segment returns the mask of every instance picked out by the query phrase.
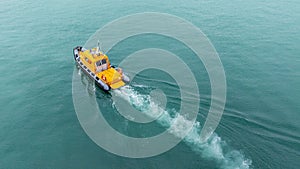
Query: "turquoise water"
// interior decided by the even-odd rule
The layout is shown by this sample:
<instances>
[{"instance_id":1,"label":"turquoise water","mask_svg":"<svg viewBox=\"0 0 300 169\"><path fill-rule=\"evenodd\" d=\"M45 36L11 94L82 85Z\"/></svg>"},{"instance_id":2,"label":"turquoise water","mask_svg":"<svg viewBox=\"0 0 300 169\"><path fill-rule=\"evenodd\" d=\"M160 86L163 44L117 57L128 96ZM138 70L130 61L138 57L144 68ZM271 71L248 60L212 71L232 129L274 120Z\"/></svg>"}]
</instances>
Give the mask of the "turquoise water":
<instances>
[{"instance_id":1,"label":"turquoise water","mask_svg":"<svg viewBox=\"0 0 300 169\"><path fill-rule=\"evenodd\" d=\"M176 1L89 1L62 1L52 0L45 2L39 2L27 0L5 0L0 2L0 35L1 48L0 87L1 91L0 100L0 168L138 168L192 168L272 168L298 168L300 153L300 104L300 68L299 48L300 40L300 4L295 0L270 2L266 1L191 1L186 2ZM133 159L116 156L98 147L85 133L81 127L75 113L72 97L72 78L75 68L71 49L78 45L83 45L92 34L106 23L125 15L147 11L168 13L184 18L200 28L208 37L216 48L225 69L227 84L227 100L225 110L220 124L206 147L196 141L197 132L191 134L173 149L158 156L141 159ZM145 35L130 38L120 43L108 53L113 63L118 63L127 55L142 48L156 47L179 53L193 59L187 60L188 67L195 67L193 71L197 77L201 99L200 109L198 114L196 130L203 124L209 108L210 100L210 86L208 76L202 63L194 57L192 52L174 39L153 35ZM151 126L136 126L120 116L113 106L112 98L96 88L97 103L105 103L105 117L114 128L130 136L154 135L164 130L164 124L156 123ZM142 73L134 80L134 84L127 93L139 92L135 96L144 97L151 88L156 87L163 89L165 93L176 96L176 85L163 83L161 78L173 80L167 75L151 70ZM175 97L166 105L168 109L177 109L179 100ZM155 130L148 131L148 127ZM148 103L142 103L143 107ZM131 104L135 104L134 99Z\"/></svg>"}]
</instances>

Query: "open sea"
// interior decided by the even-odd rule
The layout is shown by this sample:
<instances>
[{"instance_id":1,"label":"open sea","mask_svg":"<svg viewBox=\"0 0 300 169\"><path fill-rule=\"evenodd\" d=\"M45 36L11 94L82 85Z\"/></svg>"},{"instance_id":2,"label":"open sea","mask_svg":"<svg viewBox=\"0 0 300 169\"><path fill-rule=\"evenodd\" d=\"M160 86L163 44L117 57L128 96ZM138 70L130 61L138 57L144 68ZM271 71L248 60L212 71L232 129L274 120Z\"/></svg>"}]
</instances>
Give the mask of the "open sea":
<instances>
[{"instance_id":1,"label":"open sea","mask_svg":"<svg viewBox=\"0 0 300 169\"><path fill-rule=\"evenodd\" d=\"M0 0L0 7L0 129L0 169L64 169L68 168L131 169L243 169L251 168L264 169L300 169L300 21L300 4L298 0L279 0L275 1L259 0L246 1L238 0L190 0L186 1L172 0L159 1L115 0L92 0L88 1L62 0L35 1L30 0ZM106 53L113 64L118 64L128 55L144 48L159 48L175 53L184 60L195 76L199 87L200 101L197 119L192 131L178 144L170 150L156 156L144 158L128 158L111 153L100 147L86 134L77 117L73 101L72 89L74 78L84 87L83 93L95 97L104 118L116 131L131 137L147 137L156 135L164 131L171 123L179 126L170 133L178 137L186 121L175 114L180 107L179 88L173 78L167 73L152 69L142 71L133 79L131 84L119 90L106 93L94 85L75 65L72 50L75 46L83 45L97 30L113 20L128 15L143 12L157 12L171 14L184 19L201 29L208 38L218 53L226 74L227 94L224 112L220 123L215 131L205 143L199 141L199 133L207 117L211 101L211 87L209 77L203 64L188 47L172 38L151 34L134 36L120 42L111 50ZM136 124L119 114L112 94L121 97L130 105L139 110L145 110L148 115L163 112L170 119L162 118L149 124ZM166 94L167 102L163 110L149 98L153 89L158 89Z\"/></svg>"}]
</instances>

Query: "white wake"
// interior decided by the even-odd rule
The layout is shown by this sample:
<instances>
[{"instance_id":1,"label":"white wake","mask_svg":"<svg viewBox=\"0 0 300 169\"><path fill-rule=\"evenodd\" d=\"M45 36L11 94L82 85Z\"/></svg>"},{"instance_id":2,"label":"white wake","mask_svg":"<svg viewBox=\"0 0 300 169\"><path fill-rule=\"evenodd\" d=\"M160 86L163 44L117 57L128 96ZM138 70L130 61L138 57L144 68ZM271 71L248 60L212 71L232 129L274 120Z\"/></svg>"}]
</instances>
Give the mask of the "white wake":
<instances>
[{"instance_id":1,"label":"white wake","mask_svg":"<svg viewBox=\"0 0 300 169\"><path fill-rule=\"evenodd\" d=\"M225 142L215 133L204 143L200 141L200 135L201 127L200 122L196 121L188 135L185 136L184 131L188 130L186 127L193 122L188 120L184 117L178 113L173 117L170 115L175 112L169 112L161 107L153 101L150 95L139 94L134 88L129 86L126 86L118 90L113 91L116 96L121 97L134 107L146 115L150 117L157 117L158 113L160 116L157 120L158 123L164 127L168 128L168 127L172 126L169 131L172 134L177 137L182 138L187 145L191 147L191 149L197 153L199 153L202 158L213 159L221 169L249 169L251 165L252 161L249 159L245 158L243 154L239 151L235 150L226 150L229 149Z\"/></svg>"}]
</instances>

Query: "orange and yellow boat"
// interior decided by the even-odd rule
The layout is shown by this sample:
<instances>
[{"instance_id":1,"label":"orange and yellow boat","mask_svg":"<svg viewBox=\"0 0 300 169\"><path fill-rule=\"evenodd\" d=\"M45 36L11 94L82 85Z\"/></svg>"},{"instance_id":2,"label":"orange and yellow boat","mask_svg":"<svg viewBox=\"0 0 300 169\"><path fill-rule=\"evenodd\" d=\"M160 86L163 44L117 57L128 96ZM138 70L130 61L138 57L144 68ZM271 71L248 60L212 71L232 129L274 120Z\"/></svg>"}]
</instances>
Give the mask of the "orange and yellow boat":
<instances>
[{"instance_id":1,"label":"orange and yellow boat","mask_svg":"<svg viewBox=\"0 0 300 169\"><path fill-rule=\"evenodd\" d=\"M99 46L88 50L83 47L79 46L78 46L73 49L74 58L77 64L90 78L94 80L97 85L101 88L106 91L108 91L111 89L117 89L123 86L130 81L129 77L124 74L121 68L115 67L117 66L112 66L109 60L108 56L101 51L99 50Z\"/></svg>"}]
</instances>

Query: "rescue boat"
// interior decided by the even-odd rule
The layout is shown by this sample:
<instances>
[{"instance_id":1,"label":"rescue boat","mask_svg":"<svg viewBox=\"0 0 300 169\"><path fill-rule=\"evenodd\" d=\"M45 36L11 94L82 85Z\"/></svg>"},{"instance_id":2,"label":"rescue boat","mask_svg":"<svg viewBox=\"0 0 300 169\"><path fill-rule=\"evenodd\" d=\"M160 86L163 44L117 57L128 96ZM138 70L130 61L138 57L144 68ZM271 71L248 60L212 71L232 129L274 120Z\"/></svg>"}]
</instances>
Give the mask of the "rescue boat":
<instances>
[{"instance_id":1,"label":"rescue boat","mask_svg":"<svg viewBox=\"0 0 300 169\"><path fill-rule=\"evenodd\" d=\"M112 66L109 60L108 56L101 51L99 49L99 42L97 47L88 50L83 47L79 46L78 46L73 49L74 58L78 67L82 69L82 71L86 73L91 79L93 79L98 86L105 91L109 91L111 89L117 89L123 86L130 81L129 77L124 74L121 68L120 68L116 66Z\"/></svg>"}]
</instances>

